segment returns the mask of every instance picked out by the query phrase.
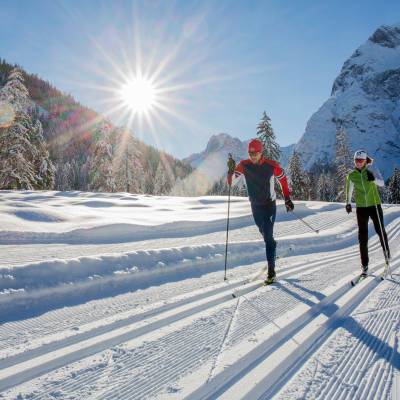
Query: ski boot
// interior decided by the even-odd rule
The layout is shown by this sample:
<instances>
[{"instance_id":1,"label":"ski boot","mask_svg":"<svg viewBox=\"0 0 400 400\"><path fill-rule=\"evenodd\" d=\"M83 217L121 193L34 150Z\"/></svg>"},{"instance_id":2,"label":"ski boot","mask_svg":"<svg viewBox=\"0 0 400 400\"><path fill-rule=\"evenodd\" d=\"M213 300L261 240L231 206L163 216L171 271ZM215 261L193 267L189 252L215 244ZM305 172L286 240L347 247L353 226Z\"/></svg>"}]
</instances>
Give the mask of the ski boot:
<instances>
[{"instance_id":1,"label":"ski boot","mask_svg":"<svg viewBox=\"0 0 400 400\"><path fill-rule=\"evenodd\" d=\"M269 285L275 282L276 280L276 274L272 274L274 275L268 275L268 276L264 283L265 285Z\"/></svg>"},{"instance_id":2,"label":"ski boot","mask_svg":"<svg viewBox=\"0 0 400 400\"><path fill-rule=\"evenodd\" d=\"M361 268L361 272L362 270L361 275L362 277L366 277L368 273L368 266L363 266L362 264Z\"/></svg>"}]
</instances>

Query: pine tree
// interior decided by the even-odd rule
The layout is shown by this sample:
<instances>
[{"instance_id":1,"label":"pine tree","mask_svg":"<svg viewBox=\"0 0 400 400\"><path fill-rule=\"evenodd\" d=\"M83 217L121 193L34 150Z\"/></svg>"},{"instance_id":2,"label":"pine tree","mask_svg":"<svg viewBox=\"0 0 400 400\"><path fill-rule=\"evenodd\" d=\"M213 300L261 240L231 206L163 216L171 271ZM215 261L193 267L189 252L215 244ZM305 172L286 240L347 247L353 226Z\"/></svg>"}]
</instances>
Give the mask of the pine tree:
<instances>
[{"instance_id":1,"label":"pine tree","mask_svg":"<svg viewBox=\"0 0 400 400\"><path fill-rule=\"evenodd\" d=\"M389 203L394 204L400 204L400 169L396 168L395 167L392 177L390 178L389 185Z\"/></svg>"},{"instance_id":2,"label":"pine tree","mask_svg":"<svg viewBox=\"0 0 400 400\"><path fill-rule=\"evenodd\" d=\"M33 162L36 173L37 184L36 189L50 189L54 187L55 168L53 164L50 159L49 153L43 137L43 132L42 125L39 119L36 119L33 125L31 132L31 141L35 147L35 156Z\"/></svg>"},{"instance_id":3,"label":"pine tree","mask_svg":"<svg viewBox=\"0 0 400 400\"><path fill-rule=\"evenodd\" d=\"M142 164L140 160L141 155L138 147L138 143L128 131L123 129L116 129L114 133L113 143L114 151L113 168L116 187L116 191L125 191L131 193L145 193L145 176Z\"/></svg>"},{"instance_id":4,"label":"pine tree","mask_svg":"<svg viewBox=\"0 0 400 400\"><path fill-rule=\"evenodd\" d=\"M14 68L9 75L7 82L0 91L0 108L12 111L12 116L0 129L0 187L16 189L45 189L52 188L54 183L54 167L50 159L43 136L42 126L24 83L22 73L18 68Z\"/></svg>"},{"instance_id":5,"label":"pine tree","mask_svg":"<svg viewBox=\"0 0 400 400\"><path fill-rule=\"evenodd\" d=\"M298 152L294 151L289 161L288 169L288 173L289 181L293 199L300 200L307 200L309 191L308 179L303 169L301 160Z\"/></svg>"},{"instance_id":6,"label":"pine tree","mask_svg":"<svg viewBox=\"0 0 400 400\"><path fill-rule=\"evenodd\" d=\"M115 183L113 173L113 158L112 147L110 141L110 125L103 120L98 126L96 130L96 137L97 141L94 147L92 156L89 160L89 174L90 178L89 189L92 190L104 192L113 192L115 189Z\"/></svg>"},{"instance_id":7,"label":"pine tree","mask_svg":"<svg viewBox=\"0 0 400 400\"><path fill-rule=\"evenodd\" d=\"M173 178L169 172L166 169L161 161L160 161L156 171L154 185L154 193L157 195L163 195L168 194L170 193L173 186Z\"/></svg>"},{"instance_id":8,"label":"pine tree","mask_svg":"<svg viewBox=\"0 0 400 400\"><path fill-rule=\"evenodd\" d=\"M0 128L0 188L4 189L33 190L37 185L34 167L31 161L33 157L34 150L30 144L28 131L21 122L14 122L12 126L8 128ZM21 119L22 116L20 112L17 119Z\"/></svg>"},{"instance_id":9,"label":"pine tree","mask_svg":"<svg viewBox=\"0 0 400 400\"><path fill-rule=\"evenodd\" d=\"M336 133L336 155L335 159L336 171L336 185L338 190L337 201L345 201L345 186L346 178L348 174L352 167L352 159L349 148L347 142L347 136L344 128L340 127Z\"/></svg>"},{"instance_id":10,"label":"pine tree","mask_svg":"<svg viewBox=\"0 0 400 400\"><path fill-rule=\"evenodd\" d=\"M257 135L263 144L264 148L263 155L268 159L279 161L281 153L279 145L277 144L275 135L271 124L271 120L268 116L264 110L260 124L259 122L257 129Z\"/></svg>"},{"instance_id":11,"label":"pine tree","mask_svg":"<svg viewBox=\"0 0 400 400\"><path fill-rule=\"evenodd\" d=\"M323 171L320 175L318 180L317 187L317 200L330 202L334 201L336 196L336 192L334 182L334 178L333 180L332 175Z\"/></svg>"}]
</instances>

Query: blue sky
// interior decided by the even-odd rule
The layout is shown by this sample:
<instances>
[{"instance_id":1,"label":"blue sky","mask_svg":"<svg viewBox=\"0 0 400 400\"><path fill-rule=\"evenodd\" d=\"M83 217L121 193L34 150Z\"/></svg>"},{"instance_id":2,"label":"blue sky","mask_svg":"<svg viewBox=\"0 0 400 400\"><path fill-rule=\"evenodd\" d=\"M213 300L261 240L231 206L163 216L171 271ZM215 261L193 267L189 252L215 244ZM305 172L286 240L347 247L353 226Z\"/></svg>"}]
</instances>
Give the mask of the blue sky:
<instances>
[{"instance_id":1,"label":"blue sky","mask_svg":"<svg viewBox=\"0 0 400 400\"><path fill-rule=\"evenodd\" d=\"M12 63L17 63L31 73L36 73L63 91L71 94L81 103L106 114L117 124L129 123L138 137L181 158L202 150L212 134L224 132L244 140L255 136L256 128L264 109L270 117L279 143L285 145L297 142L303 133L308 119L330 95L332 84L344 61L382 24L392 24L400 21L400 1L394 1L284 1L182 0L178 1L68 0L1 0L0 57ZM163 109L152 113L149 120L128 120L123 109L113 111L117 106L113 92L119 88L128 74L137 72L138 67L148 75L158 72L155 82L164 92Z\"/></svg>"}]
</instances>

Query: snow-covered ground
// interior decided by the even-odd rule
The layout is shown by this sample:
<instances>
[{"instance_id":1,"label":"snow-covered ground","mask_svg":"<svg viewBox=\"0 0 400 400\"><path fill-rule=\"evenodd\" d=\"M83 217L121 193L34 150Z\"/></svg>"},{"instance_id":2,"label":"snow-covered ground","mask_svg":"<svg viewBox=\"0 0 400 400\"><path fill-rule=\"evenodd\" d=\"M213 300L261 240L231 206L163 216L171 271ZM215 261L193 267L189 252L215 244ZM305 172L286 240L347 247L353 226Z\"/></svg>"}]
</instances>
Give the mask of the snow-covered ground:
<instances>
[{"instance_id":1,"label":"snow-covered ground","mask_svg":"<svg viewBox=\"0 0 400 400\"><path fill-rule=\"evenodd\" d=\"M400 206L384 206L385 222L391 246L393 277L382 281L378 277L384 266L381 248L372 227L369 245L371 276L353 288L349 282L360 271L355 214L347 215L341 203L296 202L295 214L286 212L279 202L275 234L278 241L277 283L269 287L261 286L259 272L265 265L264 245L252 219L247 198L232 198L227 282L223 280L227 202L225 197L188 198L70 192L22 192L0 191L0 399L281 399L400 399L400 311L399 264ZM313 233L298 217L320 231Z\"/></svg>"}]
</instances>

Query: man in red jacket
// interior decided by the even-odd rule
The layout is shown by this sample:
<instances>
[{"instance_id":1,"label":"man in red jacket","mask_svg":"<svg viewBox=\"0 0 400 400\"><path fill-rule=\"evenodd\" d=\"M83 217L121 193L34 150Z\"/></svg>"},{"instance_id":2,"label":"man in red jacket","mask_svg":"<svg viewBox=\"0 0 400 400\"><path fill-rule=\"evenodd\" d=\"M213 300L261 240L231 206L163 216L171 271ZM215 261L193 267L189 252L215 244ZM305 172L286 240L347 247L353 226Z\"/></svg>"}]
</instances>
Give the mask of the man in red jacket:
<instances>
[{"instance_id":1,"label":"man in red jacket","mask_svg":"<svg viewBox=\"0 0 400 400\"><path fill-rule=\"evenodd\" d=\"M247 190L255 222L264 238L266 249L266 254L268 265L268 274L266 284L274 283L276 275L275 270L276 242L273 236L273 230L276 214L276 194L274 188L275 179L279 181L285 200L286 211L293 211L294 205L290 198L290 193L286 177L284 171L276 161L267 159L263 155L263 144L259 139L254 139L249 142L248 149L249 159L241 160L237 166L233 162L229 167L227 183L232 186L232 177L238 178L244 174L246 182Z\"/></svg>"}]
</instances>

